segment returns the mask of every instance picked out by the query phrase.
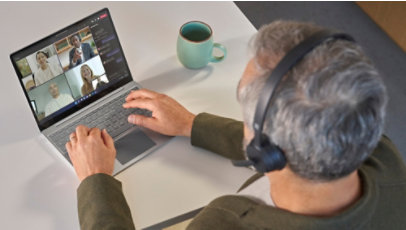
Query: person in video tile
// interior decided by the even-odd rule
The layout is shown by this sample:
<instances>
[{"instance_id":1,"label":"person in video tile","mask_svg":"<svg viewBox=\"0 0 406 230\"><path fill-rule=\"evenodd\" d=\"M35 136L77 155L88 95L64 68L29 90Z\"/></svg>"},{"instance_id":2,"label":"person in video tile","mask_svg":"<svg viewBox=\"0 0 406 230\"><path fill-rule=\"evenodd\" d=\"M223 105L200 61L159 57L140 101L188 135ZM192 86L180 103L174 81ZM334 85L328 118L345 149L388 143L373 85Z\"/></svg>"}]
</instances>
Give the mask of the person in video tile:
<instances>
[{"instance_id":1,"label":"person in video tile","mask_svg":"<svg viewBox=\"0 0 406 230\"><path fill-rule=\"evenodd\" d=\"M82 81L83 81L83 86L82 84L81 90L82 96L83 96L92 92L93 90L94 92L94 86L93 88L92 81L100 76L94 76L92 69L86 64L83 64L80 69Z\"/></svg>"},{"instance_id":2,"label":"person in video tile","mask_svg":"<svg viewBox=\"0 0 406 230\"><path fill-rule=\"evenodd\" d=\"M95 56L95 55L91 47L88 43L82 43L81 40L80 36L77 34L70 36L70 42L73 47L70 51L69 54L69 62L70 60L69 67L71 68L78 65Z\"/></svg>"},{"instance_id":3,"label":"person in video tile","mask_svg":"<svg viewBox=\"0 0 406 230\"><path fill-rule=\"evenodd\" d=\"M54 63L48 62L48 57L49 57L47 53L42 51L38 51L36 54L36 60L39 66L38 70L34 75L36 87L55 77L63 73L63 71L60 65Z\"/></svg>"},{"instance_id":4,"label":"person in video tile","mask_svg":"<svg viewBox=\"0 0 406 230\"><path fill-rule=\"evenodd\" d=\"M103 81L100 77L96 79L96 83L97 81L96 85L96 89L100 88L98 87L102 87L102 86L107 84L107 82Z\"/></svg>"},{"instance_id":5,"label":"person in video tile","mask_svg":"<svg viewBox=\"0 0 406 230\"><path fill-rule=\"evenodd\" d=\"M69 104L73 102L74 100L71 95L65 94L60 94L59 91L57 84L53 83L52 82L49 86L48 90L51 96L52 96L52 100L48 102L48 103L45 108L45 116L47 116L53 113Z\"/></svg>"}]
</instances>

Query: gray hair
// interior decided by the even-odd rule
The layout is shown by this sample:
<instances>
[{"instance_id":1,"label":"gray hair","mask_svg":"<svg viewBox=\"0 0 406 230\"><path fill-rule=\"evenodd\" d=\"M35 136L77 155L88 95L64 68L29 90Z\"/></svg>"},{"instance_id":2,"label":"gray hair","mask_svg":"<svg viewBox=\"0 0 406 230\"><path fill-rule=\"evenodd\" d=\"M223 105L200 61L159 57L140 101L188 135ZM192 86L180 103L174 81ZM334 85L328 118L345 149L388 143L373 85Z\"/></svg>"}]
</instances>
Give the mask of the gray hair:
<instances>
[{"instance_id":1,"label":"gray hair","mask_svg":"<svg viewBox=\"0 0 406 230\"><path fill-rule=\"evenodd\" d=\"M375 148L382 134L387 98L385 87L377 71L370 61L356 43L343 40L331 40L317 47L292 68L284 77L276 92L276 96L267 112L264 129L265 134L284 151L290 168L296 174L307 179L317 181L328 181L343 177L356 170ZM257 77L238 91L238 97L244 112L243 116L246 124L252 130L255 110L259 95L267 78L274 67L270 64L272 60L279 60L291 49L309 36L322 29L312 24L287 21L276 21L261 28L253 41L254 59L259 69L264 73L262 77Z\"/></svg>"}]
</instances>

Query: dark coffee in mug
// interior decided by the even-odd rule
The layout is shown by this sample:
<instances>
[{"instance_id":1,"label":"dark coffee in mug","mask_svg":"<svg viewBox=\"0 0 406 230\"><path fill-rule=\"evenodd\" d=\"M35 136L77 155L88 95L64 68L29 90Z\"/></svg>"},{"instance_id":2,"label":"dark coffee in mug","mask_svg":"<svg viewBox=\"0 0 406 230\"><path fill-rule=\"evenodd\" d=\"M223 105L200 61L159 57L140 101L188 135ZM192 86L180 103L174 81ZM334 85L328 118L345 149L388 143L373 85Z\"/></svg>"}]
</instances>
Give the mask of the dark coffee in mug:
<instances>
[{"instance_id":1,"label":"dark coffee in mug","mask_svg":"<svg viewBox=\"0 0 406 230\"><path fill-rule=\"evenodd\" d=\"M206 40L211 37L211 29L206 26L202 24L188 24L190 25L185 25L182 29L181 33L184 38L191 41L198 42Z\"/></svg>"}]
</instances>

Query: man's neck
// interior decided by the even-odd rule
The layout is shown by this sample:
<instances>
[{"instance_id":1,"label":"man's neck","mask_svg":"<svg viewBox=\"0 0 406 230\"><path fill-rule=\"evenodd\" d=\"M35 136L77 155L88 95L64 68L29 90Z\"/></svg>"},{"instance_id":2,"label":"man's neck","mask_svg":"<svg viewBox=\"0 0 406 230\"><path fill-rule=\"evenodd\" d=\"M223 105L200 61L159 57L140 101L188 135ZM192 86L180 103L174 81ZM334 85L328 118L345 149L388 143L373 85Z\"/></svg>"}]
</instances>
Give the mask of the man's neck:
<instances>
[{"instance_id":1,"label":"man's neck","mask_svg":"<svg viewBox=\"0 0 406 230\"><path fill-rule=\"evenodd\" d=\"M284 170L267 173L271 186L271 196L275 204L279 208L284 209L299 214L317 216L332 216L339 213L357 201L361 195L361 182L357 171L356 171L345 177L329 182L314 182L299 177L288 168L286 166Z\"/></svg>"}]
</instances>

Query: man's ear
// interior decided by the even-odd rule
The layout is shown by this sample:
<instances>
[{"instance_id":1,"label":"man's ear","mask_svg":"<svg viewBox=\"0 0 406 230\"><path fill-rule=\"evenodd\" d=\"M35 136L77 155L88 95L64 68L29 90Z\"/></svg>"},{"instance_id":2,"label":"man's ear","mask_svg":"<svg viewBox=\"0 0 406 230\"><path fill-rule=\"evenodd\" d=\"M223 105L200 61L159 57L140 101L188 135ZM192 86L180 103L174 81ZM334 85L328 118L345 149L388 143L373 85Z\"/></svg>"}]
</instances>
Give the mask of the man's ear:
<instances>
[{"instance_id":1,"label":"man's ear","mask_svg":"<svg viewBox=\"0 0 406 230\"><path fill-rule=\"evenodd\" d=\"M249 128L248 127L246 123L244 121L244 138L248 140L252 140L254 137L254 133L255 135L254 131Z\"/></svg>"}]
</instances>

